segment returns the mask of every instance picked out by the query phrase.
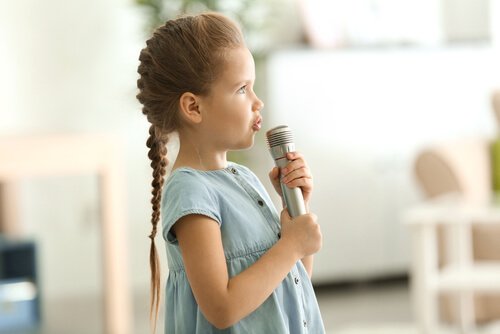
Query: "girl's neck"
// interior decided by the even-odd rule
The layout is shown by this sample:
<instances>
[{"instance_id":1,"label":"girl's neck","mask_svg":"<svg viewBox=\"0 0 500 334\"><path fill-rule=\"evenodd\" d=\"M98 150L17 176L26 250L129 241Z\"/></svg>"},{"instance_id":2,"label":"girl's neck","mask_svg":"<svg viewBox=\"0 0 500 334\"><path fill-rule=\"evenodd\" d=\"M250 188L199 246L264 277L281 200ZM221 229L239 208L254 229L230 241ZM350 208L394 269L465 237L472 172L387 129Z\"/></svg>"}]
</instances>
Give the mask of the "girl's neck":
<instances>
[{"instance_id":1,"label":"girl's neck","mask_svg":"<svg viewBox=\"0 0 500 334\"><path fill-rule=\"evenodd\" d=\"M173 170L180 167L188 167L205 171L222 169L227 167L227 151L218 151L206 146L191 138L179 134L179 152L173 166Z\"/></svg>"}]
</instances>

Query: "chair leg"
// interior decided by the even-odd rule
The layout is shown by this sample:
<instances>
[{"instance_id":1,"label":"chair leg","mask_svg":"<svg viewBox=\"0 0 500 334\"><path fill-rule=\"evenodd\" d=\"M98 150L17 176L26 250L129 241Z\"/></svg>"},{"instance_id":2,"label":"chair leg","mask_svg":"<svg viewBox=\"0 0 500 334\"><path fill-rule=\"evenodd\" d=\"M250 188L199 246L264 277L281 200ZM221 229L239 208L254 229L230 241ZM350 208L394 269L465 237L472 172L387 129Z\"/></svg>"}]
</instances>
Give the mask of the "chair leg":
<instances>
[{"instance_id":1,"label":"chair leg","mask_svg":"<svg viewBox=\"0 0 500 334\"><path fill-rule=\"evenodd\" d=\"M413 257L412 290L412 297L414 304L415 317L421 334L435 334L438 323L438 295L433 283L436 277L437 265L437 247L436 232L433 226L427 225L417 227L413 232Z\"/></svg>"},{"instance_id":2,"label":"chair leg","mask_svg":"<svg viewBox=\"0 0 500 334\"><path fill-rule=\"evenodd\" d=\"M475 318L475 313L474 296L473 292L468 291L464 291L459 294L459 304L460 326L462 333L475 333L476 329Z\"/></svg>"}]
</instances>

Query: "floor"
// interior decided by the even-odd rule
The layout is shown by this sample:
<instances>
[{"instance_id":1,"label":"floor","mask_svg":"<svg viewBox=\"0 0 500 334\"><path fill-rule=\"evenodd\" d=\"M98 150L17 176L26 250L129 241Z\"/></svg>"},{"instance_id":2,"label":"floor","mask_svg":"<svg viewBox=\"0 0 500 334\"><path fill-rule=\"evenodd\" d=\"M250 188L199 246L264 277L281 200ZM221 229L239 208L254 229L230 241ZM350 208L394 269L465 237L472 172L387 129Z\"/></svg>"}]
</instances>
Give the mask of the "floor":
<instances>
[{"instance_id":1,"label":"floor","mask_svg":"<svg viewBox=\"0 0 500 334\"><path fill-rule=\"evenodd\" d=\"M336 333L341 330L355 326L362 326L373 327L379 324L388 323L412 323L412 317L408 281L405 279L390 280L329 286L316 288L316 293L322 314L326 330L332 333Z\"/></svg>"},{"instance_id":2,"label":"floor","mask_svg":"<svg viewBox=\"0 0 500 334\"><path fill-rule=\"evenodd\" d=\"M317 298L328 333L338 333L355 325L372 325L382 323L410 323L411 319L408 285L406 280L397 280L383 283L346 284L316 288ZM43 325L39 329L20 331L12 334L102 334L102 309L97 298L89 296L81 296L81 297L64 300L46 302ZM134 333L150 333L149 326L149 297L146 292L134 297ZM163 334L163 319L161 310L156 333Z\"/></svg>"},{"instance_id":3,"label":"floor","mask_svg":"<svg viewBox=\"0 0 500 334\"><path fill-rule=\"evenodd\" d=\"M419 334L413 323L408 283L406 279L383 280L384 281L317 287L315 289L326 329L328 334ZM13 332L9 334L102 334L102 310L98 299L87 296L76 298L46 303L43 327L34 330ZM151 333L149 325L149 298L146 291L134 297L134 333ZM500 334L500 326L480 330L480 334ZM163 319L161 310L156 334L163 334ZM438 333L430 334L463 334L451 329L444 329Z\"/></svg>"}]
</instances>

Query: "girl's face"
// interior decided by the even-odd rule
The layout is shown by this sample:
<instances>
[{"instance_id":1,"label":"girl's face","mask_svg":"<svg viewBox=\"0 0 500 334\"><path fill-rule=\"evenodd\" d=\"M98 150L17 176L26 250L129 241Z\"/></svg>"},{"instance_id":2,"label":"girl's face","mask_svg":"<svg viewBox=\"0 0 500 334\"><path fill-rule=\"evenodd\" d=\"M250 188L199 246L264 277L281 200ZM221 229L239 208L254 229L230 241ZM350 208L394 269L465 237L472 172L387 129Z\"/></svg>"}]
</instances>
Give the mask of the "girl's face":
<instances>
[{"instance_id":1,"label":"girl's face","mask_svg":"<svg viewBox=\"0 0 500 334\"><path fill-rule=\"evenodd\" d=\"M255 78L255 67L253 58L246 46L234 49L229 49L226 54L223 72L212 85L209 95L201 97L200 109L203 116L202 125L207 138L212 143L214 150L232 150L248 148L253 145L255 133L260 130L262 119L259 113L264 104L256 95L253 89Z\"/></svg>"}]
</instances>

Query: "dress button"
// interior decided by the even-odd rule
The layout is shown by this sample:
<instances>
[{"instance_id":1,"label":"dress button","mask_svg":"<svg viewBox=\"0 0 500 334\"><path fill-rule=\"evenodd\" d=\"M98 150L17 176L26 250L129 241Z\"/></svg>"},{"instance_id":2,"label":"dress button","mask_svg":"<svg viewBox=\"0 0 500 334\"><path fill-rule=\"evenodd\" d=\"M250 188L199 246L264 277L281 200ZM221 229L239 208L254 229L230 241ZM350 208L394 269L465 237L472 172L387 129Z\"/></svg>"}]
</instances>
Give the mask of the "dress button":
<instances>
[{"instance_id":1,"label":"dress button","mask_svg":"<svg viewBox=\"0 0 500 334\"><path fill-rule=\"evenodd\" d=\"M306 327L307 327L307 321L305 320L303 320L303 326Z\"/></svg>"},{"instance_id":2,"label":"dress button","mask_svg":"<svg viewBox=\"0 0 500 334\"><path fill-rule=\"evenodd\" d=\"M258 205L262 207L264 204L265 203L261 200L257 200L259 201L256 203L260 204Z\"/></svg>"},{"instance_id":3,"label":"dress button","mask_svg":"<svg viewBox=\"0 0 500 334\"><path fill-rule=\"evenodd\" d=\"M297 277L295 277L294 280L295 284L298 285L300 281L301 280Z\"/></svg>"},{"instance_id":4,"label":"dress button","mask_svg":"<svg viewBox=\"0 0 500 334\"><path fill-rule=\"evenodd\" d=\"M237 174L237 170L233 167L232 166L231 171L233 174Z\"/></svg>"}]
</instances>

